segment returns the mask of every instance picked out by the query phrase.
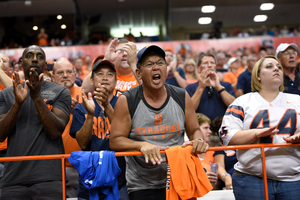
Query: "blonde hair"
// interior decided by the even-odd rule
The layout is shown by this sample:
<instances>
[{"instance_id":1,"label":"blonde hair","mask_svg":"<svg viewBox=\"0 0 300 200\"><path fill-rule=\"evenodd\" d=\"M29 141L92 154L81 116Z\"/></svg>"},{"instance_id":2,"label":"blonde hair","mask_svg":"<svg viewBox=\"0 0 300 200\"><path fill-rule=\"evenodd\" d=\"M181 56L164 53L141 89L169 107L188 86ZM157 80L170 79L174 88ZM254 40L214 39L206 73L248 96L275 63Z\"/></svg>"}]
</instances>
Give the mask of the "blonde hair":
<instances>
[{"instance_id":1,"label":"blonde hair","mask_svg":"<svg viewBox=\"0 0 300 200\"><path fill-rule=\"evenodd\" d=\"M210 125L211 121L206 115L205 115L201 113L196 113L197 118L198 120L199 126L200 126L205 123L208 122Z\"/></svg>"},{"instance_id":2,"label":"blonde hair","mask_svg":"<svg viewBox=\"0 0 300 200\"><path fill-rule=\"evenodd\" d=\"M280 61L274 56L272 55L268 55L262 58L258 61L255 64L253 68L252 73L251 84L252 92L259 92L261 89L261 84L259 80L258 79L262 65L266 58L271 58L275 60L281 65ZM279 87L279 91L281 91L281 93L284 89L283 81L282 83ZM283 67L282 70L283 72Z\"/></svg>"},{"instance_id":3,"label":"blonde hair","mask_svg":"<svg viewBox=\"0 0 300 200\"><path fill-rule=\"evenodd\" d=\"M192 58L188 58L190 59L186 59L184 63L184 72L186 72L186 67L188 63L191 63L194 67L193 77L196 79L198 78L197 73L197 68L195 60Z\"/></svg>"}]
</instances>

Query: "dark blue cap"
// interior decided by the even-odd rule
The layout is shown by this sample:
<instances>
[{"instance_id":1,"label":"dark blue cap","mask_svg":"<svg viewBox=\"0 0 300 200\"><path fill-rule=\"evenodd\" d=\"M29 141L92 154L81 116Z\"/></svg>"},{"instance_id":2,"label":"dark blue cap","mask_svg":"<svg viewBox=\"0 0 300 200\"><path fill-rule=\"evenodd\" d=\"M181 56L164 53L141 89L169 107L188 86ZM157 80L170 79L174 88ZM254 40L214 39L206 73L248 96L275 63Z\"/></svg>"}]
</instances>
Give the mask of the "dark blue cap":
<instances>
[{"instance_id":1,"label":"dark blue cap","mask_svg":"<svg viewBox=\"0 0 300 200\"><path fill-rule=\"evenodd\" d=\"M110 66L116 73L116 70L114 64L108 60L98 60L97 62L93 64L92 71L93 73L98 67L106 65Z\"/></svg>"},{"instance_id":2,"label":"dark blue cap","mask_svg":"<svg viewBox=\"0 0 300 200\"><path fill-rule=\"evenodd\" d=\"M149 53L150 52L154 52L161 56L164 60L165 58L165 51L161 48L155 45L150 45L152 46L147 46L143 48L138 52L137 56L138 60L137 63L137 67L139 68L141 63L140 63L143 57Z\"/></svg>"}]
</instances>

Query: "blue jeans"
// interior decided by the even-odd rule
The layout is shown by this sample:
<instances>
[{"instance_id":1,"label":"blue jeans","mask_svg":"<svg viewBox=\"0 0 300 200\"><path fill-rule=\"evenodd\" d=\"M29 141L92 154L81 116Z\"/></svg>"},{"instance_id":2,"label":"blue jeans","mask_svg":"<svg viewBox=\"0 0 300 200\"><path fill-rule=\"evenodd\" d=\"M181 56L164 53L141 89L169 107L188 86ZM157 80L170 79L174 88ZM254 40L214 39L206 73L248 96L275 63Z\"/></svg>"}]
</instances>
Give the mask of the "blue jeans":
<instances>
[{"instance_id":1,"label":"blue jeans","mask_svg":"<svg viewBox=\"0 0 300 200\"><path fill-rule=\"evenodd\" d=\"M261 200L265 199L264 192L263 178L235 171L232 176L232 180L233 190L236 200ZM278 181L269 179L267 180L269 200L299 200L300 194L300 181L288 182Z\"/></svg>"}]
</instances>

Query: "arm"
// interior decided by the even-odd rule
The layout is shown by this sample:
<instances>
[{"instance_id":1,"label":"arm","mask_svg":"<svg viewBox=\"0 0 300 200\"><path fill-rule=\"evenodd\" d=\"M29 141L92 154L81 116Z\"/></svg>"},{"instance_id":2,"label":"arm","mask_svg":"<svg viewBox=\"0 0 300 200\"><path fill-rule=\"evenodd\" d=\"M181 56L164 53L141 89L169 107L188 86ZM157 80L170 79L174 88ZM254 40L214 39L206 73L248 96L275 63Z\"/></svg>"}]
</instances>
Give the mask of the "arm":
<instances>
[{"instance_id":1,"label":"arm","mask_svg":"<svg viewBox=\"0 0 300 200\"><path fill-rule=\"evenodd\" d=\"M128 42L124 47L124 49L127 53L128 57L127 59L129 66L130 66L133 73L135 77L139 84L143 83L142 82L140 78L139 80L136 74L136 70L137 66L136 68L137 56L137 52L136 45L132 42Z\"/></svg>"},{"instance_id":2,"label":"arm","mask_svg":"<svg viewBox=\"0 0 300 200\"><path fill-rule=\"evenodd\" d=\"M134 141L128 138L129 134L131 130L131 125L132 123L130 114L128 109L127 102L127 98L123 95L121 95L118 100L115 106L112 123L111 124L110 145L110 149L116 151L141 151L145 158L146 164L150 160L153 164L153 165L162 163L162 159L159 151L167 149L169 147L159 147L161 146L151 144L147 142Z\"/></svg>"},{"instance_id":3,"label":"arm","mask_svg":"<svg viewBox=\"0 0 300 200\"><path fill-rule=\"evenodd\" d=\"M253 143L256 139L263 137L267 137L267 136L275 134L279 132L279 130L275 128L277 127L275 126L274 126L270 128L257 129L241 130L235 133L233 137L231 139L229 143L229 145L238 145L249 144Z\"/></svg>"},{"instance_id":4,"label":"arm","mask_svg":"<svg viewBox=\"0 0 300 200\"><path fill-rule=\"evenodd\" d=\"M195 111L192 105L192 102L187 92L185 92L185 121L186 133L190 141L183 144L183 147L189 145L193 145L192 153L196 154L200 154L208 151L208 147L209 147L207 143L200 140L198 139L200 138L204 138L199 126Z\"/></svg>"},{"instance_id":5,"label":"arm","mask_svg":"<svg viewBox=\"0 0 300 200\"><path fill-rule=\"evenodd\" d=\"M232 179L230 175L229 175L225 169L225 166L224 161L225 157L224 154L219 154L215 156L214 157L214 163L217 163L219 167L218 168L218 178L224 182L225 184L225 186L227 190L232 189Z\"/></svg>"},{"instance_id":6,"label":"arm","mask_svg":"<svg viewBox=\"0 0 300 200\"><path fill-rule=\"evenodd\" d=\"M242 96L244 94L243 89L237 89L236 95L238 96L236 97Z\"/></svg>"},{"instance_id":7,"label":"arm","mask_svg":"<svg viewBox=\"0 0 300 200\"><path fill-rule=\"evenodd\" d=\"M88 100L83 90L82 91L82 95L83 105L87 111L88 113L85 121L82 127L79 131L76 132L76 139L81 149L86 149L88 146L91 140L93 131L93 120L94 116L95 106L91 93L88 93L88 94L89 99Z\"/></svg>"},{"instance_id":8,"label":"arm","mask_svg":"<svg viewBox=\"0 0 300 200\"><path fill-rule=\"evenodd\" d=\"M43 82L43 74L40 74L40 77L34 69L30 69L30 80L26 80L26 83L29 89L29 91L31 98L32 98L38 113L40 119L46 131L49 135L52 140L58 139L60 137L64 130L69 120L69 116L60 109L54 107L51 112L47 106L42 97L40 91L41 86Z\"/></svg>"},{"instance_id":9,"label":"arm","mask_svg":"<svg viewBox=\"0 0 300 200\"><path fill-rule=\"evenodd\" d=\"M90 79L92 71L91 73L90 71L89 75L86 76L82 83L82 88L85 92L85 94L88 94L89 92L93 94L94 90L93 86L91 85L91 81Z\"/></svg>"},{"instance_id":10,"label":"arm","mask_svg":"<svg viewBox=\"0 0 300 200\"><path fill-rule=\"evenodd\" d=\"M20 82L19 76L17 72L13 77L13 85L14 89L15 101L10 109L7 114L4 114L0 115L0 125L1 129L0 134L0 142L3 142L14 129L16 125L17 117L24 101L26 100L27 96L27 86L25 83L25 88L23 88Z\"/></svg>"},{"instance_id":11,"label":"arm","mask_svg":"<svg viewBox=\"0 0 300 200\"><path fill-rule=\"evenodd\" d=\"M171 67L171 69L174 75L174 77L176 80L176 81L181 88L185 89L187 86L188 85L185 79L180 75L183 75L179 73L176 69L176 64L173 60L170 65L175 65L175 67ZM183 74L184 76L184 72L182 72Z\"/></svg>"},{"instance_id":12,"label":"arm","mask_svg":"<svg viewBox=\"0 0 300 200\"><path fill-rule=\"evenodd\" d=\"M6 88L12 86L13 86L13 82L11 78L5 73L3 69L4 69L4 64L2 59L0 59L0 80L3 84L5 87Z\"/></svg>"}]
</instances>

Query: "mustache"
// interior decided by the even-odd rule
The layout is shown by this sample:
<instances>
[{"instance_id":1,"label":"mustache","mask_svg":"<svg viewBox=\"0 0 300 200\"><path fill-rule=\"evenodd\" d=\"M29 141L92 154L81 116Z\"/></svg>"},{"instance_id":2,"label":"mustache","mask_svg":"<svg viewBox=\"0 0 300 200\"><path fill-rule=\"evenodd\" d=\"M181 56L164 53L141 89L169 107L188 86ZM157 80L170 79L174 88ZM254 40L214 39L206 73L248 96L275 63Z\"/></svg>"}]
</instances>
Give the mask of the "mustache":
<instances>
[{"instance_id":1,"label":"mustache","mask_svg":"<svg viewBox=\"0 0 300 200\"><path fill-rule=\"evenodd\" d=\"M71 81L71 80L67 78L63 78L62 80L61 78L61 82L66 81Z\"/></svg>"}]
</instances>

